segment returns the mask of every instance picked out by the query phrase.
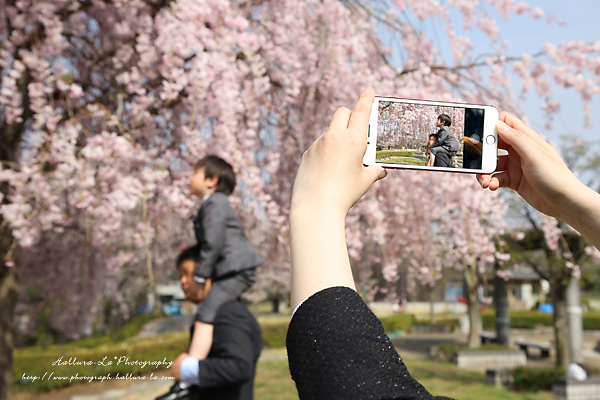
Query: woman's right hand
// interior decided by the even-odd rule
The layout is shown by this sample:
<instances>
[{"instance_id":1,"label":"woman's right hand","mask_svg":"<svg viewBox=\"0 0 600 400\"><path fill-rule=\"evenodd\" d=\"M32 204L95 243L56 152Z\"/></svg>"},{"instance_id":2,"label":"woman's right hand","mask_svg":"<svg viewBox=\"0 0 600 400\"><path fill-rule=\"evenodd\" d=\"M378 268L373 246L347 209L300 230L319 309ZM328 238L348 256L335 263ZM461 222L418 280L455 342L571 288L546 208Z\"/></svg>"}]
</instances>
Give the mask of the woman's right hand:
<instances>
[{"instance_id":1,"label":"woman's right hand","mask_svg":"<svg viewBox=\"0 0 600 400\"><path fill-rule=\"evenodd\" d=\"M508 151L508 156L499 156L497 170L492 174L484 174L478 175L478 180L482 187L495 191L500 187L507 187L514 190L531 205L539 211L547 215L562 219L566 218L566 214L573 208L573 203L577 201L578 194L584 186L568 168L557 151L536 132L514 116L506 112L501 112L497 127L499 142L499 148Z\"/></svg>"}]
</instances>

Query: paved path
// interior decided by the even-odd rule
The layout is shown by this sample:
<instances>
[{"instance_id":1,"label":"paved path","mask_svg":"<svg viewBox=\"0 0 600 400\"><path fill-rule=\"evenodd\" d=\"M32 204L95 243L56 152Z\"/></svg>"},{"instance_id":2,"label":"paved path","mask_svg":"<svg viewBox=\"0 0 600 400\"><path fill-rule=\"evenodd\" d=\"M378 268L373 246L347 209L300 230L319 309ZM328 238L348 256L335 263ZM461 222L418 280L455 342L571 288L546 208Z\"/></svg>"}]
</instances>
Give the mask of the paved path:
<instances>
[{"instance_id":1,"label":"paved path","mask_svg":"<svg viewBox=\"0 0 600 400\"><path fill-rule=\"evenodd\" d=\"M137 383L132 383L129 387L120 389L110 389L98 394L92 394L74 395L70 397L70 400L143 400L154 399L158 396L167 392L173 381L155 381L157 382Z\"/></svg>"},{"instance_id":2,"label":"paved path","mask_svg":"<svg viewBox=\"0 0 600 400\"><path fill-rule=\"evenodd\" d=\"M168 388L172 385L173 381L169 380L146 381L142 382L130 380L83 383L59 389L46 393L23 393L12 395L12 400L153 400L158 396L167 392ZM160 371L158 376L169 376L165 371Z\"/></svg>"},{"instance_id":3,"label":"paved path","mask_svg":"<svg viewBox=\"0 0 600 400\"><path fill-rule=\"evenodd\" d=\"M144 325L138 334L141 337L148 337L160 334L176 332L189 331L193 321L193 315L174 315L167 317L156 319Z\"/></svg>"}]
</instances>

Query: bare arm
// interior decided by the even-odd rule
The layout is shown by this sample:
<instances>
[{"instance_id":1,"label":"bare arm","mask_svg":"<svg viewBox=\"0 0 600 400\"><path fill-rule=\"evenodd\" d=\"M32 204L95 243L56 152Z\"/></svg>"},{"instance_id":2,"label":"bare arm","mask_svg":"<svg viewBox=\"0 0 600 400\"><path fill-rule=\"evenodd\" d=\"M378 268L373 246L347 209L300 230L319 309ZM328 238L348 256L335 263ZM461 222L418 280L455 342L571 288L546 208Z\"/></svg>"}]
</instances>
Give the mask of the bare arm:
<instances>
[{"instance_id":1,"label":"bare arm","mask_svg":"<svg viewBox=\"0 0 600 400\"><path fill-rule=\"evenodd\" d=\"M292 263L292 307L295 308L301 301L320 290L334 286L345 286L355 289L346 245L344 223L347 212L360 198L376 180L383 178L386 174L385 170L378 166L365 167L362 162L367 145L367 135L368 121L374 96L374 89L368 88L362 94L353 111L343 108L338 109L334 115L327 132L317 139L304 154L294 184L290 215L291 253Z\"/></svg>"},{"instance_id":2,"label":"bare arm","mask_svg":"<svg viewBox=\"0 0 600 400\"><path fill-rule=\"evenodd\" d=\"M436 399L420 383L413 379L385 333L381 324L356 292L349 261L345 238L344 219L349 209L356 203L375 181L386 176L385 170L378 166L364 167L362 161L367 145L367 126L374 94L372 89L366 89L353 111L343 108L337 110L326 133L314 142L304 155L294 185L290 218L292 265L292 308L307 299L292 318L287 338L287 345L290 370L301 398L349 399L354 398Z\"/></svg>"}]
</instances>

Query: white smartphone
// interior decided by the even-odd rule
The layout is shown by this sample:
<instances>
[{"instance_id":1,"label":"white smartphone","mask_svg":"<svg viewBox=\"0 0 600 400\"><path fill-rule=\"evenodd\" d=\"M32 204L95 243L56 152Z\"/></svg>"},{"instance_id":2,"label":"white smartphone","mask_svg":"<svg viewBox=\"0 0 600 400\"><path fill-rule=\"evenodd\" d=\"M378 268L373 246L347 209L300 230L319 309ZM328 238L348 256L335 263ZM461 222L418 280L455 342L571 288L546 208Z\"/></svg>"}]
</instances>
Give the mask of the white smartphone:
<instances>
[{"instance_id":1,"label":"white smartphone","mask_svg":"<svg viewBox=\"0 0 600 400\"><path fill-rule=\"evenodd\" d=\"M365 165L377 164L385 168L397 168L468 173L491 173L496 170L498 141L496 127L499 115L498 110L492 106L383 97L376 96L373 104L369 122L368 145L363 161Z\"/></svg>"}]
</instances>

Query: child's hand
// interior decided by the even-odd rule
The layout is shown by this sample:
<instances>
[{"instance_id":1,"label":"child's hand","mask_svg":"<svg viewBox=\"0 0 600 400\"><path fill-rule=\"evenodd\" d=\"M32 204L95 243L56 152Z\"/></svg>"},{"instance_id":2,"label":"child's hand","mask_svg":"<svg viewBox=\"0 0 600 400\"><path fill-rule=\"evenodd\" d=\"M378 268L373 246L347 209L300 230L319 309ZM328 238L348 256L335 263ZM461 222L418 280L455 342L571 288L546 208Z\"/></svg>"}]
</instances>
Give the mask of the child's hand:
<instances>
[{"instance_id":1,"label":"child's hand","mask_svg":"<svg viewBox=\"0 0 600 400\"><path fill-rule=\"evenodd\" d=\"M581 183L567 167L557 152L537 133L526 125L522 121L508 113L501 112L497 128L499 139L499 148L508 150L508 156L499 156L496 172L492 175L486 174L478 176L478 180L483 188L495 190L501 187L508 187L514 190L532 206L542 213L562 219L563 213L568 210Z\"/></svg>"},{"instance_id":2,"label":"child's hand","mask_svg":"<svg viewBox=\"0 0 600 400\"><path fill-rule=\"evenodd\" d=\"M362 160L367 146L367 133L370 113L374 97L374 92L372 88L366 88L352 112L346 108L340 108L335 112L327 132L317 139L304 154L293 187L292 210L307 209L321 212L336 213L344 217L348 211L362 196L374 182L386 176L386 170L376 165L365 167Z\"/></svg>"}]
</instances>

